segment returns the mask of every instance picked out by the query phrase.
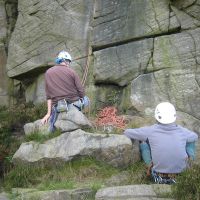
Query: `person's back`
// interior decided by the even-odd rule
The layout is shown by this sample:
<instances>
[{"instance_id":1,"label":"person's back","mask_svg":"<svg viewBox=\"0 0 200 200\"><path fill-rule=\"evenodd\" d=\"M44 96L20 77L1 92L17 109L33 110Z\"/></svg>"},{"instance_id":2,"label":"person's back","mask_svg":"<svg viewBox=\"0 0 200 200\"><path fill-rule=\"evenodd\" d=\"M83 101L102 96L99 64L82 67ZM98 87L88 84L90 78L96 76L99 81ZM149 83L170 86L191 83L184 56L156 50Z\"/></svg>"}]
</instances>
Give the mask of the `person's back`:
<instances>
[{"instance_id":1,"label":"person's back","mask_svg":"<svg viewBox=\"0 0 200 200\"><path fill-rule=\"evenodd\" d=\"M84 96L84 89L79 80L79 78L72 68L64 66L60 65L56 65L53 67L47 70L46 74L45 75L47 88L46 86L46 93L47 97L51 98L54 106L58 100L65 98L69 101L74 102L78 100L79 98L83 98Z\"/></svg>"},{"instance_id":2,"label":"person's back","mask_svg":"<svg viewBox=\"0 0 200 200\"><path fill-rule=\"evenodd\" d=\"M185 147L186 147L186 142L190 141L194 141L196 137L196 135L180 126L179 126L174 123L170 124L166 124L168 125L160 124L156 124L152 126L144 128L142 128L139 130L135 129L135 131L139 134L138 138L135 137L137 137L135 134L134 138L139 140L145 141L148 139L150 145L153 164L153 169L158 172L165 173L179 173L184 169L186 168L186 161L188 156L187 155ZM130 133L127 129L125 132L125 136L131 137L132 131ZM146 137L142 137L142 136L144 132Z\"/></svg>"},{"instance_id":3,"label":"person's back","mask_svg":"<svg viewBox=\"0 0 200 200\"><path fill-rule=\"evenodd\" d=\"M149 145L144 145L146 151L147 149L147 153L143 153L147 155L147 161L152 161L153 165L152 171L158 173L164 173L165 175L170 174L174 174L181 173L187 166L188 155L186 151L186 143L195 142L198 138L197 134L187 129L175 124L176 118L176 112L174 106L167 102L165 102L158 105L155 110L155 117L158 123L151 126L134 129L129 129L125 130L124 134L131 139L135 139L143 142L147 142ZM145 146L150 146L151 156L149 152L148 154L148 148ZM143 151L142 147L140 151Z\"/></svg>"},{"instance_id":4,"label":"person's back","mask_svg":"<svg viewBox=\"0 0 200 200\"><path fill-rule=\"evenodd\" d=\"M47 103L47 114L41 119L41 123L44 124L49 122L49 132L54 132L56 128L55 123L60 112L66 112L71 109L75 108L81 111L87 106L89 105L89 98L85 96L84 88L78 75L70 66L72 59L69 53L65 51L61 51L57 56L56 60L56 65L46 71L45 76L45 87Z\"/></svg>"}]
</instances>

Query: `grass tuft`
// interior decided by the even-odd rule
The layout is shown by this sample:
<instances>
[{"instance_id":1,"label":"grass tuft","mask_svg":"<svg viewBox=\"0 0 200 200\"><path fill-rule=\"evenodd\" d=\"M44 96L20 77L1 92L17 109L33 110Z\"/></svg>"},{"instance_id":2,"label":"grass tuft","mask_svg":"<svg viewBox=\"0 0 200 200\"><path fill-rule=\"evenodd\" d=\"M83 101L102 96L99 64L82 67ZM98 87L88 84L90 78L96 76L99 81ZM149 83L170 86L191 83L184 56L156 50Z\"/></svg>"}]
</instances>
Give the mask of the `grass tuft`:
<instances>
[{"instance_id":1,"label":"grass tuft","mask_svg":"<svg viewBox=\"0 0 200 200\"><path fill-rule=\"evenodd\" d=\"M58 128L54 133L44 134L43 134L39 132L31 133L30 135L26 135L24 138L24 142L34 141L40 143L44 143L46 141L61 135L61 132Z\"/></svg>"},{"instance_id":2,"label":"grass tuft","mask_svg":"<svg viewBox=\"0 0 200 200\"><path fill-rule=\"evenodd\" d=\"M58 189L69 189L76 188L84 186L91 186L95 189L101 187L101 183L107 178L108 178L114 174L119 172L119 170L113 167L99 162L92 158L80 158L65 164L53 166L41 165L40 166L20 165L14 166L4 177L4 188L9 191L12 188L21 187L43 189L41 190Z\"/></svg>"},{"instance_id":3,"label":"grass tuft","mask_svg":"<svg viewBox=\"0 0 200 200\"><path fill-rule=\"evenodd\" d=\"M177 183L173 185L172 189L172 193L175 198L175 199L188 200L196 200L200 199L200 165L194 164L191 168L187 169L177 177Z\"/></svg>"}]
</instances>

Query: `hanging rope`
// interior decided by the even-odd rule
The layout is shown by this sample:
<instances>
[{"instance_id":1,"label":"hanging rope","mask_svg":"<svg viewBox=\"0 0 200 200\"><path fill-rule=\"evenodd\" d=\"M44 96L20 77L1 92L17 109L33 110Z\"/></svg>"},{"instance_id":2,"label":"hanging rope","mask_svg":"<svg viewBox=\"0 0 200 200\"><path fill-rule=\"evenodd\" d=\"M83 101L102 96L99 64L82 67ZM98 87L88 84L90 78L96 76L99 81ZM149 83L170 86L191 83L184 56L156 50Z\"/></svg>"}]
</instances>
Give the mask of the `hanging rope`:
<instances>
[{"instance_id":1,"label":"hanging rope","mask_svg":"<svg viewBox=\"0 0 200 200\"><path fill-rule=\"evenodd\" d=\"M90 48L88 48L87 55L86 66L85 64L84 72L82 80L82 85L84 86L87 79L88 72L89 68L89 62Z\"/></svg>"},{"instance_id":2,"label":"hanging rope","mask_svg":"<svg viewBox=\"0 0 200 200\"><path fill-rule=\"evenodd\" d=\"M82 80L81 82L84 87L85 85L85 81L86 83L89 68L89 60L90 50L88 47L87 56L86 65L85 66L83 75ZM90 115L90 110L91 112L90 103L89 101L88 110L87 108L88 118Z\"/></svg>"}]
</instances>

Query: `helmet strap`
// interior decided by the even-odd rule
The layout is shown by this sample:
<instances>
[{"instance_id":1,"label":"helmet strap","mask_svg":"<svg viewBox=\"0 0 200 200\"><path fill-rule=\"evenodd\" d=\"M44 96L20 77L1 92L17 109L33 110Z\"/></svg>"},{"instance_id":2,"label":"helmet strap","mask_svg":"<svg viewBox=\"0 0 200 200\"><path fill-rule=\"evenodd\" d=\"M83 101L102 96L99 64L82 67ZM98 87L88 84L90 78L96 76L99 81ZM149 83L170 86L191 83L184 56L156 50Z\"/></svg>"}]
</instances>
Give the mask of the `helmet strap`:
<instances>
[{"instance_id":1,"label":"helmet strap","mask_svg":"<svg viewBox=\"0 0 200 200\"><path fill-rule=\"evenodd\" d=\"M62 61L67 65L70 65L71 61L70 63L70 60L66 60Z\"/></svg>"}]
</instances>

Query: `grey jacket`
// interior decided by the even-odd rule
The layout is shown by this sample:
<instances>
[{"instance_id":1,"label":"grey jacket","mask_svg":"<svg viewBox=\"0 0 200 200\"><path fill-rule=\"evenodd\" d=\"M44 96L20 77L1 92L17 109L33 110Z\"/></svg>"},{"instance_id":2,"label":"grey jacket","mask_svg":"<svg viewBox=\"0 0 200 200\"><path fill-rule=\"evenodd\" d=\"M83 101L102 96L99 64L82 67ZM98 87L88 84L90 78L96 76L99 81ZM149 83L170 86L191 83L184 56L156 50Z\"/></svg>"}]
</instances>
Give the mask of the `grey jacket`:
<instances>
[{"instance_id":1,"label":"grey jacket","mask_svg":"<svg viewBox=\"0 0 200 200\"><path fill-rule=\"evenodd\" d=\"M135 140L146 141L148 138L151 149L151 152L153 164L153 168L156 172L165 173L179 173L183 171L187 165L187 161L186 163L188 157L186 151L186 142L193 142L198 140L198 135L195 133L179 125L173 124L162 125L164 124L155 124L151 126L133 129L129 129L125 130L124 134L131 139L137 139Z\"/></svg>"}]
</instances>

